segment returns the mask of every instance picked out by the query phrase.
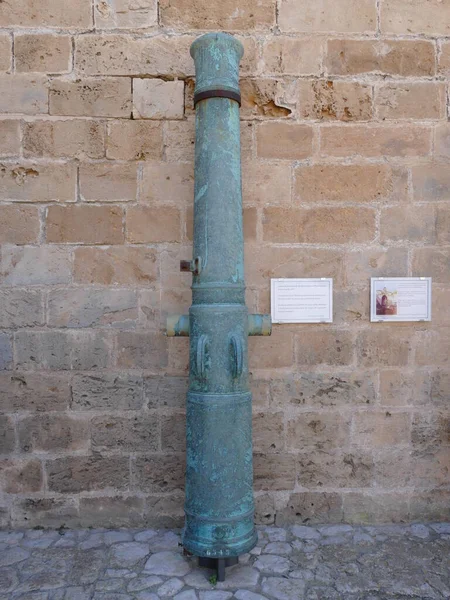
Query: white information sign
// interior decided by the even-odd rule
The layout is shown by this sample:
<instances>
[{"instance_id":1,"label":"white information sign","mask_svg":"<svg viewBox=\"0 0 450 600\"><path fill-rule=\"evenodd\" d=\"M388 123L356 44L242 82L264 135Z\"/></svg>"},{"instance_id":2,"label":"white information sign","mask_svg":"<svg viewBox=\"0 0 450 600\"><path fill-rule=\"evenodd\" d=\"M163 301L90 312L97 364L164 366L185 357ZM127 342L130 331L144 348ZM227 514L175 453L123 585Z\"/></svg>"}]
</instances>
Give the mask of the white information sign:
<instances>
[{"instance_id":1,"label":"white information sign","mask_svg":"<svg viewBox=\"0 0 450 600\"><path fill-rule=\"evenodd\" d=\"M333 319L333 278L284 278L271 280L271 314L273 323L331 323Z\"/></svg>"},{"instance_id":2,"label":"white information sign","mask_svg":"<svg viewBox=\"0 0 450 600\"><path fill-rule=\"evenodd\" d=\"M406 278L371 278L371 322L397 321L431 321L431 277L414 277Z\"/></svg>"}]
</instances>

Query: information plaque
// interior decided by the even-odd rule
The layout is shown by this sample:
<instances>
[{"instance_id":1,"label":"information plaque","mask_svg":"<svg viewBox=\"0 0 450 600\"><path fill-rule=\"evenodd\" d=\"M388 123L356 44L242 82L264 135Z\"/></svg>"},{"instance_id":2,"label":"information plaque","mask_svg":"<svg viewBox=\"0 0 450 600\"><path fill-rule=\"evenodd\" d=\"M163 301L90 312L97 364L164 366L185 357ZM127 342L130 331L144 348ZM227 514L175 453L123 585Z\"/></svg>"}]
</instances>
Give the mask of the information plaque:
<instances>
[{"instance_id":1,"label":"information plaque","mask_svg":"<svg viewBox=\"0 0 450 600\"><path fill-rule=\"evenodd\" d=\"M331 323L333 319L333 278L283 278L271 280L271 314L273 323Z\"/></svg>"},{"instance_id":2,"label":"information plaque","mask_svg":"<svg viewBox=\"0 0 450 600\"><path fill-rule=\"evenodd\" d=\"M371 322L397 321L431 321L431 277L407 277L405 278L371 278Z\"/></svg>"}]
</instances>

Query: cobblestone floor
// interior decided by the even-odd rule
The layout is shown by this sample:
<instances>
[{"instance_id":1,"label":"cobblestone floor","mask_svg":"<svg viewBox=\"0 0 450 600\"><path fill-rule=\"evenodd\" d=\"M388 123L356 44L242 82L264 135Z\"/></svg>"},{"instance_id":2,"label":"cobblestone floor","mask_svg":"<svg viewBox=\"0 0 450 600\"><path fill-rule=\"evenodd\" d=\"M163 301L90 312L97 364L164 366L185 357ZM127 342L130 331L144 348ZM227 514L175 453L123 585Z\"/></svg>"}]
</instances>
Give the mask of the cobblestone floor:
<instances>
[{"instance_id":1,"label":"cobblestone floor","mask_svg":"<svg viewBox=\"0 0 450 600\"><path fill-rule=\"evenodd\" d=\"M431 599L450 598L450 524L415 525L405 526L352 527L347 525L314 527L296 526L286 528L260 527L258 546L250 554L242 556L240 565L228 569L226 582L214 584L212 571L198 568L194 559L184 557L179 546L179 533L167 530L112 530L44 531L40 530L0 532L0 600L155 600L173 598L177 600L320 600L337 599L354 600L405 599L410 598Z\"/></svg>"}]
</instances>

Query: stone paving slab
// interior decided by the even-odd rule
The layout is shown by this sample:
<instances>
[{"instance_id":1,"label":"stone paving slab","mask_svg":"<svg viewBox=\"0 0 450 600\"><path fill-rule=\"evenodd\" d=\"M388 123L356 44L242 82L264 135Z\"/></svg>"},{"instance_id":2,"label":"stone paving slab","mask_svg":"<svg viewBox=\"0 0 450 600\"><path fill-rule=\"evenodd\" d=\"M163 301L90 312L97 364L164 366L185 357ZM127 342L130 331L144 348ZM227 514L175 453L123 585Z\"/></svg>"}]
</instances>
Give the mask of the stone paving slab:
<instances>
[{"instance_id":1,"label":"stone paving slab","mask_svg":"<svg viewBox=\"0 0 450 600\"><path fill-rule=\"evenodd\" d=\"M228 569L226 582L214 583L213 571L197 567L196 558L183 556L178 530L58 530L0 531L0 600L309 600L328 600L435 599L450 598L450 523L356 527L340 525L307 527L298 525L288 528L260 527L257 547L248 554L241 557L240 564Z\"/></svg>"}]
</instances>

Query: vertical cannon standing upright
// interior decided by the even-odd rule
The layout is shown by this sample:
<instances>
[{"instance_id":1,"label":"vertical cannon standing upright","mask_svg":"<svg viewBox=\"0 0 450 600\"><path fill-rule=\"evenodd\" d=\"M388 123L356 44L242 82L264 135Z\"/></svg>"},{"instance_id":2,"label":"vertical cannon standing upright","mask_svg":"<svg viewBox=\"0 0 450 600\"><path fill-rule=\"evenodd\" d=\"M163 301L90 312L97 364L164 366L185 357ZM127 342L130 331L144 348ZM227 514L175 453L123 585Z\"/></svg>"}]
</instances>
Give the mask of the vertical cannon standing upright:
<instances>
[{"instance_id":1,"label":"vertical cannon standing upright","mask_svg":"<svg viewBox=\"0 0 450 600\"><path fill-rule=\"evenodd\" d=\"M193 273L192 304L188 316L175 316L168 319L167 336L190 335L190 373L186 422L187 451L185 521L182 540L185 550L198 557L201 565L217 568L219 582L225 578L225 567L238 562L238 556L251 550L257 539L254 522L252 447L252 414L248 375L248 335L271 335L270 315L249 315L245 303L239 110L240 106L239 63L243 53L242 44L232 36L224 33L209 33L197 39L191 46L191 54L195 62L196 78L194 102L196 115L194 222L194 237L193 260L181 262L180 269Z\"/></svg>"}]
</instances>

